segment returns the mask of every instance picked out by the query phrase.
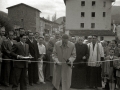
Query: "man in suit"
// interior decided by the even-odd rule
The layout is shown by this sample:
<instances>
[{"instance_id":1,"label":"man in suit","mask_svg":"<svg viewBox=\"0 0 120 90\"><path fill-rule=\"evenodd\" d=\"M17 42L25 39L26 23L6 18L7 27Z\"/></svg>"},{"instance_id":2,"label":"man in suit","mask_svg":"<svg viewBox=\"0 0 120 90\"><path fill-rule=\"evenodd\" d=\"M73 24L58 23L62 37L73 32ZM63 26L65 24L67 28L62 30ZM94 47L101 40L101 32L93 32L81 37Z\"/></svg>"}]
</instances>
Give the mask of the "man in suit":
<instances>
[{"instance_id":1,"label":"man in suit","mask_svg":"<svg viewBox=\"0 0 120 90\"><path fill-rule=\"evenodd\" d=\"M1 46L3 42L6 38L4 35L5 35L5 27L1 27L0 25L0 76L2 75L1 72L2 59L2 57ZM0 83L2 82L0 77ZM0 88L0 90L1 90L1 89Z\"/></svg>"},{"instance_id":2,"label":"man in suit","mask_svg":"<svg viewBox=\"0 0 120 90\"><path fill-rule=\"evenodd\" d=\"M24 35L20 35L20 42L18 42L18 43L13 45L11 52L11 56L17 60L13 62L13 68L14 74L13 83L12 90L17 90L19 82L20 80L20 90L27 90L27 72L28 64L28 60L24 61L18 61L24 58L22 57L29 56L29 45L25 43L26 41L27 36L23 34Z\"/></svg>"},{"instance_id":3,"label":"man in suit","mask_svg":"<svg viewBox=\"0 0 120 90\"><path fill-rule=\"evenodd\" d=\"M2 62L2 57L1 46L3 42L6 38L4 35L5 35L5 27L0 27L0 62ZM1 68L0 69L0 74L1 72ZM1 67L1 63L0 66Z\"/></svg>"},{"instance_id":4,"label":"man in suit","mask_svg":"<svg viewBox=\"0 0 120 90\"><path fill-rule=\"evenodd\" d=\"M39 53L38 49L37 42L38 41L34 40L34 36L33 32L29 32L28 38L26 43L29 45L29 49L30 53L32 56L33 57L35 57L31 60L34 61L38 61ZM32 86L34 82L36 85L39 79L38 74L38 63L37 62L33 62L29 64L28 69L29 82L29 86L30 84Z\"/></svg>"},{"instance_id":5,"label":"man in suit","mask_svg":"<svg viewBox=\"0 0 120 90\"><path fill-rule=\"evenodd\" d=\"M12 45L16 43L16 42L17 41L13 40L14 36L14 32L13 31L9 31L8 35L8 39L7 39L4 41L3 42L1 46L1 50L3 54L2 57L4 59L11 59L10 53L12 48ZM2 79L3 83L5 86L9 86L9 82L11 67L11 63L13 63L9 60L5 61L7 60L3 60L2 65L2 71L3 75L2 73Z\"/></svg>"}]
</instances>

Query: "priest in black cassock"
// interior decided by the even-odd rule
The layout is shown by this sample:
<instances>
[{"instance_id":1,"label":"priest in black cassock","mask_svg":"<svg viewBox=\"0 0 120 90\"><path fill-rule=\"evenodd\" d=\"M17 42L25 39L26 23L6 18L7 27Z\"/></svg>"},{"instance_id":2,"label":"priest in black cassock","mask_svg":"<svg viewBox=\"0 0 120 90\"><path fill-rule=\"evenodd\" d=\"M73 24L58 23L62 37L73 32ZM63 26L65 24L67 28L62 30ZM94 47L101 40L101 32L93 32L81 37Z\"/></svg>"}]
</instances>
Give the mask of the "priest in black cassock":
<instances>
[{"instance_id":1,"label":"priest in black cassock","mask_svg":"<svg viewBox=\"0 0 120 90\"><path fill-rule=\"evenodd\" d=\"M73 65L74 65L72 73L72 75L71 88L76 89L82 89L86 87L87 86L86 81L86 74L87 68L86 70L87 66L86 68L87 64L86 63L89 57L89 53L88 46L85 44L83 44L83 39L84 38L80 37L79 38L76 44L75 43L76 51L76 60L75 60Z\"/></svg>"}]
</instances>

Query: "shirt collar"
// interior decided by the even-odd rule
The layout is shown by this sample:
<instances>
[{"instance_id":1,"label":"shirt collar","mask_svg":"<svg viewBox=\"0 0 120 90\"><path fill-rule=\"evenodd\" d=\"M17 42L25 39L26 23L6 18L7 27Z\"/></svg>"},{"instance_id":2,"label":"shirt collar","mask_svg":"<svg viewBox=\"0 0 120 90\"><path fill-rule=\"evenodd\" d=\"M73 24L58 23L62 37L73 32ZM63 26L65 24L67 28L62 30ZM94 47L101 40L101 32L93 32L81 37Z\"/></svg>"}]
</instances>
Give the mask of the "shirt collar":
<instances>
[{"instance_id":1,"label":"shirt collar","mask_svg":"<svg viewBox=\"0 0 120 90\"><path fill-rule=\"evenodd\" d=\"M113 59L114 56L110 56L110 59Z\"/></svg>"},{"instance_id":2,"label":"shirt collar","mask_svg":"<svg viewBox=\"0 0 120 90\"><path fill-rule=\"evenodd\" d=\"M20 41L20 42L23 46L23 42Z\"/></svg>"},{"instance_id":3,"label":"shirt collar","mask_svg":"<svg viewBox=\"0 0 120 90\"><path fill-rule=\"evenodd\" d=\"M31 42L33 42L33 38L32 40L28 38L30 41Z\"/></svg>"},{"instance_id":4,"label":"shirt collar","mask_svg":"<svg viewBox=\"0 0 120 90\"><path fill-rule=\"evenodd\" d=\"M40 45L38 42L38 45L43 46L43 44Z\"/></svg>"}]
</instances>

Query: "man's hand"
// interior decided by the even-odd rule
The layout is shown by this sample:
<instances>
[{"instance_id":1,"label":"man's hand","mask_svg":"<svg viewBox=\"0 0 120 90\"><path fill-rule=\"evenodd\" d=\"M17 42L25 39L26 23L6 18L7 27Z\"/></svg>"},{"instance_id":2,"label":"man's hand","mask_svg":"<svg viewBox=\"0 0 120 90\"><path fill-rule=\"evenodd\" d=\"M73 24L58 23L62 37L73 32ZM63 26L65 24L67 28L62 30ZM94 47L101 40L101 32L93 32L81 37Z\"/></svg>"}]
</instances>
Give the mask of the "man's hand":
<instances>
[{"instance_id":1,"label":"man's hand","mask_svg":"<svg viewBox=\"0 0 120 90\"><path fill-rule=\"evenodd\" d=\"M86 59L86 56L84 56L83 59Z\"/></svg>"},{"instance_id":2,"label":"man's hand","mask_svg":"<svg viewBox=\"0 0 120 90\"><path fill-rule=\"evenodd\" d=\"M29 63L31 63L30 59L28 62Z\"/></svg>"},{"instance_id":3,"label":"man's hand","mask_svg":"<svg viewBox=\"0 0 120 90\"><path fill-rule=\"evenodd\" d=\"M18 55L17 57L18 59L22 59L24 57L22 55Z\"/></svg>"},{"instance_id":4,"label":"man's hand","mask_svg":"<svg viewBox=\"0 0 120 90\"><path fill-rule=\"evenodd\" d=\"M70 59L67 63L67 64L71 64L71 63Z\"/></svg>"},{"instance_id":5,"label":"man's hand","mask_svg":"<svg viewBox=\"0 0 120 90\"><path fill-rule=\"evenodd\" d=\"M72 65L72 61L70 60L68 60L66 61L67 65L71 67Z\"/></svg>"},{"instance_id":6,"label":"man's hand","mask_svg":"<svg viewBox=\"0 0 120 90\"><path fill-rule=\"evenodd\" d=\"M30 58L33 58L31 57L33 56L29 55Z\"/></svg>"},{"instance_id":7,"label":"man's hand","mask_svg":"<svg viewBox=\"0 0 120 90\"><path fill-rule=\"evenodd\" d=\"M41 59L43 58L38 58L39 61L43 60Z\"/></svg>"},{"instance_id":8,"label":"man's hand","mask_svg":"<svg viewBox=\"0 0 120 90\"><path fill-rule=\"evenodd\" d=\"M62 65L61 62L56 62L56 65L60 65L58 66Z\"/></svg>"}]
</instances>

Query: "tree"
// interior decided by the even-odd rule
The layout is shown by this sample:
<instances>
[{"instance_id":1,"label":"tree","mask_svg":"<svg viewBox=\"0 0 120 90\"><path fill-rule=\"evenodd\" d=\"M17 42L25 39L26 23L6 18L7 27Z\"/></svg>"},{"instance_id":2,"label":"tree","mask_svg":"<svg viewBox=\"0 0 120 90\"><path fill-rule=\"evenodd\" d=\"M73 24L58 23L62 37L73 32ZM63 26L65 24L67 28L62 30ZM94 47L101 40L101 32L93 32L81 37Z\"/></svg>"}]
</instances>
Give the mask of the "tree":
<instances>
[{"instance_id":1,"label":"tree","mask_svg":"<svg viewBox=\"0 0 120 90\"><path fill-rule=\"evenodd\" d=\"M10 19L10 17L9 19L7 14L8 13L6 13L2 11L0 11L0 27L3 27L4 26L6 30L6 33L11 30L14 30L12 22Z\"/></svg>"}]
</instances>

